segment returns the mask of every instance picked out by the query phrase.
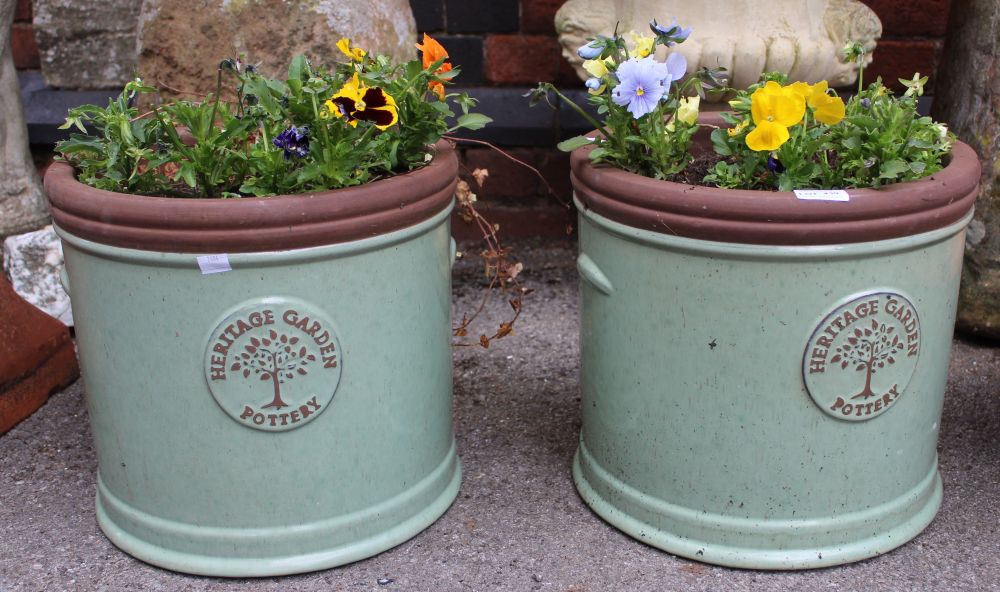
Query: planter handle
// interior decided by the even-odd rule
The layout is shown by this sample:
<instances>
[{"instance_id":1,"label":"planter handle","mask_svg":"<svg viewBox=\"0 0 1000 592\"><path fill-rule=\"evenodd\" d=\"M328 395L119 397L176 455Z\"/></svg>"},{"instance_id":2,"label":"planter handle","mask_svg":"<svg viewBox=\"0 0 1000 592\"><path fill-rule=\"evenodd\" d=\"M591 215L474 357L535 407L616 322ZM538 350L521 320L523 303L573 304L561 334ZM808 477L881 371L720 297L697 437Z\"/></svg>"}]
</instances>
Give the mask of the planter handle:
<instances>
[{"instance_id":1,"label":"planter handle","mask_svg":"<svg viewBox=\"0 0 1000 592\"><path fill-rule=\"evenodd\" d=\"M60 281L67 295L72 296L70 288L69 278L64 265L59 268L59 275Z\"/></svg>"},{"instance_id":2,"label":"planter handle","mask_svg":"<svg viewBox=\"0 0 1000 592\"><path fill-rule=\"evenodd\" d=\"M596 264L588 255L581 253L577 260L577 268L582 278L586 280L597 289L606 295L610 296L614 291L613 286L604 273L600 270Z\"/></svg>"}]
</instances>

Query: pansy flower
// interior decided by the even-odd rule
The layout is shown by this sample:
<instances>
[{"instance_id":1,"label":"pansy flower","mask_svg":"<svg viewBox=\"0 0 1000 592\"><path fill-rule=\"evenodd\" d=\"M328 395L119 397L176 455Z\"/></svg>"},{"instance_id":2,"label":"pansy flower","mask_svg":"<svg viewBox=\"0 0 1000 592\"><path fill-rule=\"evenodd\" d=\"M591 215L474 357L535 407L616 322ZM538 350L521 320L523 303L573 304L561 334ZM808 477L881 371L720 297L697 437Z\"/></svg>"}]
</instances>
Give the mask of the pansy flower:
<instances>
[{"instance_id":1,"label":"pansy flower","mask_svg":"<svg viewBox=\"0 0 1000 592\"><path fill-rule=\"evenodd\" d=\"M358 47L352 47L348 38L341 38L336 45L339 50L354 61L361 62L367 53L364 50Z\"/></svg>"},{"instance_id":2,"label":"pansy flower","mask_svg":"<svg viewBox=\"0 0 1000 592\"><path fill-rule=\"evenodd\" d=\"M692 28L686 28L682 27L675 21L669 26L659 25L655 19L650 22L650 28L653 33L657 35L661 43L668 47L671 47L686 40L692 32Z\"/></svg>"},{"instance_id":3,"label":"pansy flower","mask_svg":"<svg viewBox=\"0 0 1000 592\"><path fill-rule=\"evenodd\" d=\"M811 94L807 98L808 105L813 109L815 119L827 125L834 125L843 119L846 113L845 105L841 97L828 95L828 83L824 80L813 85Z\"/></svg>"},{"instance_id":4,"label":"pansy flower","mask_svg":"<svg viewBox=\"0 0 1000 592\"><path fill-rule=\"evenodd\" d=\"M648 56L653 53L655 46L655 37L651 36L644 36L632 31L629 35L634 55L639 58L643 58Z\"/></svg>"},{"instance_id":5,"label":"pansy flower","mask_svg":"<svg viewBox=\"0 0 1000 592\"><path fill-rule=\"evenodd\" d=\"M631 58L620 65L615 73L620 83L612 90L612 99L617 105L626 107L636 120L655 110L660 100L669 89L672 82L683 77L686 70L686 60L680 53L673 53L667 58L666 63L661 63L650 57L642 59Z\"/></svg>"},{"instance_id":6,"label":"pansy flower","mask_svg":"<svg viewBox=\"0 0 1000 592\"><path fill-rule=\"evenodd\" d=\"M300 127L292 126L279 134L272 142L275 147L282 148L284 152L283 156L285 160L289 160L294 156L299 158L303 158L309 154L309 130L308 126L302 126Z\"/></svg>"},{"instance_id":7,"label":"pansy flower","mask_svg":"<svg viewBox=\"0 0 1000 592\"><path fill-rule=\"evenodd\" d=\"M788 128L800 122L805 114L806 103L799 90L788 87L781 87L777 82L769 81L764 86L758 89L751 95L751 114L756 128L746 136L747 147L755 151L768 151L775 150L790 139Z\"/></svg>"},{"instance_id":8,"label":"pansy flower","mask_svg":"<svg viewBox=\"0 0 1000 592\"><path fill-rule=\"evenodd\" d=\"M356 126L358 121L371 121L379 130L384 130L396 123L398 119L397 105L392 97L379 87L367 87L361 82L356 72L333 97L324 103L332 114L339 118L344 118L352 127Z\"/></svg>"},{"instance_id":9,"label":"pansy flower","mask_svg":"<svg viewBox=\"0 0 1000 592\"><path fill-rule=\"evenodd\" d=\"M425 70L436 62L443 59L447 59L449 55L442 45L424 32L423 44L416 44L416 48L422 52L422 65ZM432 81L428 83L428 88L437 95L440 100L444 100L444 84L438 81ZM444 61L434 73L439 74L447 73L452 70L452 65Z\"/></svg>"}]
</instances>

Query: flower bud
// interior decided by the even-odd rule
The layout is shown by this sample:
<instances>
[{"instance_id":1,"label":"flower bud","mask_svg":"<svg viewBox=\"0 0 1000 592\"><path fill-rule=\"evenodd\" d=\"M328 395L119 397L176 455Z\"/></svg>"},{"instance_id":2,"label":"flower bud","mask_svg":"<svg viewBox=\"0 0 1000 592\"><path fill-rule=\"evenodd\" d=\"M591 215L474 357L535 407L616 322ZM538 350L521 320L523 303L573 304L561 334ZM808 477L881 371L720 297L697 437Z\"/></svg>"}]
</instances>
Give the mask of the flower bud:
<instances>
[{"instance_id":1,"label":"flower bud","mask_svg":"<svg viewBox=\"0 0 1000 592\"><path fill-rule=\"evenodd\" d=\"M577 52L580 57L586 60L595 59L601 55L604 49L604 43L596 39L580 47Z\"/></svg>"}]
</instances>

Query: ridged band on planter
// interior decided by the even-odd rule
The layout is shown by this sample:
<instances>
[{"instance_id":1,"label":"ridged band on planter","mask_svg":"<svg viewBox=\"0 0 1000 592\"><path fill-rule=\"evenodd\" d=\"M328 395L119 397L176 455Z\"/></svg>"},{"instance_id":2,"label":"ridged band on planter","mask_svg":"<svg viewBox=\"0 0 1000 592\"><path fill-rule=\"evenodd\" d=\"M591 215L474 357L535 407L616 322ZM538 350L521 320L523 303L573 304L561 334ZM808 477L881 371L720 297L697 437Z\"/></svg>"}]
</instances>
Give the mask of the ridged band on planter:
<instances>
[{"instance_id":1,"label":"ridged band on planter","mask_svg":"<svg viewBox=\"0 0 1000 592\"><path fill-rule=\"evenodd\" d=\"M433 163L423 169L360 187L307 195L235 200L190 200L119 195L81 186L61 164L45 177L58 230L63 239L73 305L78 317L77 338L99 465L97 511L99 525L116 545L146 562L188 573L224 576L280 575L336 566L376 554L414 536L440 516L457 495L460 473L451 424L450 265L453 249L448 227L458 162L450 147L439 143ZM231 271L206 275L199 270L199 255L227 253Z\"/></svg>"},{"instance_id":2,"label":"ridged band on planter","mask_svg":"<svg viewBox=\"0 0 1000 592\"><path fill-rule=\"evenodd\" d=\"M589 162L583 149L572 156L573 179L580 216L582 434L573 477L584 500L602 517L638 540L692 559L743 568L798 569L846 563L884 553L913 538L930 523L942 500L936 445L948 365L964 240L979 177L978 161L969 147L958 143L946 168L931 177L878 190L849 190L850 202L803 202L790 193L730 191L655 181Z\"/></svg>"}]
</instances>

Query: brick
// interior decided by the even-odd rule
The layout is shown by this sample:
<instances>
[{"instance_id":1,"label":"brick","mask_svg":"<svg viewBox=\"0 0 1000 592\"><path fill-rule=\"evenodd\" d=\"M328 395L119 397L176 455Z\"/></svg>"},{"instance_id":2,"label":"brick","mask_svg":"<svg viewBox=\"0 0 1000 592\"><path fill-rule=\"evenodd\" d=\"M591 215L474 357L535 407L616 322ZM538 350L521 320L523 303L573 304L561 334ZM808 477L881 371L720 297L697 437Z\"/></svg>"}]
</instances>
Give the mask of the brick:
<instances>
[{"instance_id":1,"label":"brick","mask_svg":"<svg viewBox=\"0 0 1000 592\"><path fill-rule=\"evenodd\" d=\"M72 342L68 330L63 324L32 306L15 293L9 282L0 277L0 433L4 432L39 407L53 390L74 380L79 373Z\"/></svg>"},{"instance_id":2,"label":"brick","mask_svg":"<svg viewBox=\"0 0 1000 592\"><path fill-rule=\"evenodd\" d=\"M554 81L558 74L561 60L560 47L556 39L552 37L535 35L490 35L486 37L485 50L485 76L488 81L498 84L526 84L533 85L541 81Z\"/></svg>"},{"instance_id":3,"label":"brick","mask_svg":"<svg viewBox=\"0 0 1000 592\"><path fill-rule=\"evenodd\" d=\"M40 68L40 59L38 46L36 42L33 29L30 24L16 23L12 26L11 35L12 54L16 69L36 69Z\"/></svg>"},{"instance_id":4,"label":"brick","mask_svg":"<svg viewBox=\"0 0 1000 592\"><path fill-rule=\"evenodd\" d=\"M526 33L555 35L554 18L556 13L566 0L522 0L521 9L521 15L522 31Z\"/></svg>"},{"instance_id":5,"label":"brick","mask_svg":"<svg viewBox=\"0 0 1000 592\"><path fill-rule=\"evenodd\" d=\"M861 0L867 5L878 15L883 25L883 37L942 36L946 35L951 0Z\"/></svg>"},{"instance_id":6,"label":"brick","mask_svg":"<svg viewBox=\"0 0 1000 592\"><path fill-rule=\"evenodd\" d=\"M457 85L481 84L484 80L483 67L483 38L476 36L459 36L440 35L435 37L448 51L451 63L462 70L460 74L454 81Z\"/></svg>"},{"instance_id":7,"label":"brick","mask_svg":"<svg viewBox=\"0 0 1000 592\"><path fill-rule=\"evenodd\" d=\"M518 0L491 0L487 2L479 2L471 0L445 0L446 31L450 33L502 32L513 32L518 30L519 22L519 7Z\"/></svg>"},{"instance_id":8,"label":"brick","mask_svg":"<svg viewBox=\"0 0 1000 592\"><path fill-rule=\"evenodd\" d=\"M28 417L43 405L51 394L71 384L79 376L75 351L72 342L67 342L50 358L29 375L15 383L10 384L0 390L0 434L7 432L18 423Z\"/></svg>"},{"instance_id":9,"label":"brick","mask_svg":"<svg viewBox=\"0 0 1000 592\"><path fill-rule=\"evenodd\" d=\"M429 32L443 31L445 27L444 12L444 0L410 0L410 5L415 17L416 25L418 33Z\"/></svg>"},{"instance_id":10,"label":"brick","mask_svg":"<svg viewBox=\"0 0 1000 592\"><path fill-rule=\"evenodd\" d=\"M14 22L26 22L30 23L32 20L32 0L18 0L15 11Z\"/></svg>"},{"instance_id":11,"label":"brick","mask_svg":"<svg viewBox=\"0 0 1000 592\"><path fill-rule=\"evenodd\" d=\"M910 79L915 72L932 77L927 86L929 91L933 86L935 69L941 50L942 42L933 40L884 40L879 42L874 54L872 63L865 71L865 81L873 81L880 75L887 86L895 90L903 89L897 79L902 78Z\"/></svg>"}]
</instances>

